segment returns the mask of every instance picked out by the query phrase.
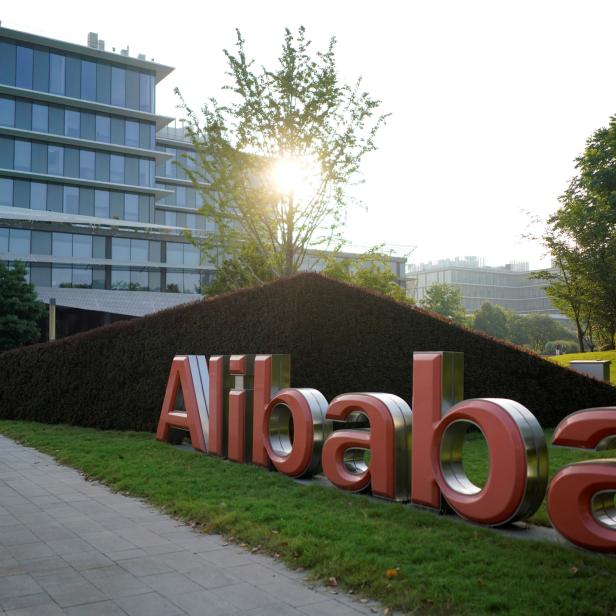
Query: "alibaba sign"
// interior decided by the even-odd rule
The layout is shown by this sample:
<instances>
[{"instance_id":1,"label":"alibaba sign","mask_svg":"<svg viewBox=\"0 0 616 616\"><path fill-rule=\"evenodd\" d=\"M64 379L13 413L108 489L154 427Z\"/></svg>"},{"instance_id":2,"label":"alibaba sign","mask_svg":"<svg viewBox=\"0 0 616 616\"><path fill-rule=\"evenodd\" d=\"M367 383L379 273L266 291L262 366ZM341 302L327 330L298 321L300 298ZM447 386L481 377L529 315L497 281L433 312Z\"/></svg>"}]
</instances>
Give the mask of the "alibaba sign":
<instances>
[{"instance_id":1,"label":"alibaba sign","mask_svg":"<svg viewBox=\"0 0 616 616\"><path fill-rule=\"evenodd\" d=\"M387 393L345 393L328 402L317 389L290 388L290 357L286 355L238 355L210 357L208 366L204 356L177 356L173 359L156 435L160 441L180 442L188 431L194 449L237 462L271 467L291 477L306 478L321 472L338 488L353 492L369 492L386 500L403 501L440 511L448 506L460 516L479 525L499 526L529 518L542 503L548 482L548 454L543 430L532 413L516 401L492 398L463 400L463 353L444 352L414 352L412 409L403 399ZM572 543L591 550L616 552L616 458L581 462L564 467L553 477L547 490L548 513L555 528ZM566 417L555 430L552 444L586 449L606 449L616 444L616 407L581 410ZM489 473L484 487L476 486L465 473L462 454L465 435L469 429L480 429L489 448Z\"/></svg>"}]
</instances>

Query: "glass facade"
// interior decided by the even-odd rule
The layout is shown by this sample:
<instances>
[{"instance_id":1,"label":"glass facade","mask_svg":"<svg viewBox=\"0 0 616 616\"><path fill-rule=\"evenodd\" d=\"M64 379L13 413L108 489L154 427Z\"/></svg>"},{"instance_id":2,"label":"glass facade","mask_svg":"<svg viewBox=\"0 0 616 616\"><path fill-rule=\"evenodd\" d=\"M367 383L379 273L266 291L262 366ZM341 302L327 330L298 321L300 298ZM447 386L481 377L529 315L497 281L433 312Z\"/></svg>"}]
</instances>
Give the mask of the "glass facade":
<instances>
[{"instance_id":1,"label":"glass facade","mask_svg":"<svg viewBox=\"0 0 616 616\"><path fill-rule=\"evenodd\" d=\"M0 38L0 84L118 106L150 113L154 113L155 101L155 82L154 73L123 68L111 63L49 49L42 46L36 46L6 38Z\"/></svg>"},{"instance_id":2,"label":"glass facade","mask_svg":"<svg viewBox=\"0 0 616 616\"><path fill-rule=\"evenodd\" d=\"M0 136L1 141L0 168L68 177L126 184L154 188L154 160L119 154L115 154L68 146L46 144L42 142ZM46 166L42 164L41 154L33 159L33 149L38 152L45 151ZM73 163L78 159L78 164ZM67 152L71 153L68 157Z\"/></svg>"},{"instance_id":3,"label":"glass facade","mask_svg":"<svg viewBox=\"0 0 616 616\"><path fill-rule=\"evenodd\" d=\"M37 215L24 213L29 229L5 219L0 225L0 258L8 262L18 259L25 261L31 282L38 286L138 290L177 293L199 293L214 271L202 263L199 250L183 238L181 229L206 230L207 222L197 211L202 201L178 163L189 164L190 147L156 146L156 118L143 115L155 113L155 71L118 56L72 52L47 43L39 45L3 36L0 40L0 85L22 89L0 93L0 207L38 210ZM82 225L82 221L44 214L49 213L97 218L93 225ZM153 151L164 151L171 159L156 167ZM169 196L154 198L153 187L169 191ZM156 175L170 179L163 184L156 184ZM31 95L27 91L45 93L53 96Z\"/></svg>"},{"instance_id":4,"label":"glass facade","mask_svg":"<svg viewBox=\"0 0 616 616\"><path fill-rule=\"evenodd\" d=\"M109 114L85 112L75 108L61 105L52 105L40 102L32 103L22 98L0 95L0 126L6 126L50 134L57 134L70 137L151 150L155 150L155 124L151 122L132 120Z\"/></svg>"}]
</instances>

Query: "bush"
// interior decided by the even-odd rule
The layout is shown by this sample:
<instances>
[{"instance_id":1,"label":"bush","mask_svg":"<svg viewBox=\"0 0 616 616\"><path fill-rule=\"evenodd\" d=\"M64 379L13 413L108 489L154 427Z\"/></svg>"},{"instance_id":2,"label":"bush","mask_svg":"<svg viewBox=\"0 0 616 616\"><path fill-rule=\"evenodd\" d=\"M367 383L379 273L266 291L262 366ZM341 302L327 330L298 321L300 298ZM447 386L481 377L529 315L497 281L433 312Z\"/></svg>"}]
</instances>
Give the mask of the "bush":
<instances>
[{"instance_id":1,"label":"bush","mask_svg":"<svg viewBox=\"0 0 616 616\"><path fill-rule=\"evenodd\" d=\"M579 353L579 346L576 341L570 340L555 340L547 343L544 348L543 353L545 355L556 355L556 350L557 344L560 348L560 354L573 353Z\"/></svg>"},{"instance_id":2,"label":"bush","mask_svg":"<svg viewBox=\"0 0 616 616\"><path fill-rule=\"evenodd\" d=\"M413 351L451 350L465 352L465 397L509 397L528 407L545 427L555 425L564 415L582 408L616 404L616 389L544 360L534 354L467 329L419 309L372 292L314 274L302 274L254 288L246 289L185 305L134 320L120 322L56 341L10 351L0 355L0 417L113 429L155 430L173 355L177 354L291 353L293 387L316 387L329 399L338 394L353 391L377 391L394 393L411 402Z\"/></svg>"}]
</instances>

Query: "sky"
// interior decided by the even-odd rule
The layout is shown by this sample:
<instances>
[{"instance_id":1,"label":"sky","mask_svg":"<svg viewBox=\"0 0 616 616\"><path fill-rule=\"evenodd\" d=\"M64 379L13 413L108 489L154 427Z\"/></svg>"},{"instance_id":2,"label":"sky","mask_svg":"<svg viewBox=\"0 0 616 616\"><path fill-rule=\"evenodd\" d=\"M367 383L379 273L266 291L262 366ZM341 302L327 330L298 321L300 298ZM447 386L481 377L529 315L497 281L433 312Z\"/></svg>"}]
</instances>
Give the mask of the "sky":
<instances>
[{"instance_id":1,"label":"sky","mask_svg":"<svg viewBox=\"0 0 616 616\"><path fill-rule=\"evenodd\" d=\"M541 232L541 222L558 207L558 198L575 172L575 161L592 132L607 124L616 110L613 27L616 22L616 3L611 1L441 0L408 1L320 0L296 2L274 0L221 2L185 0L179 3L105 0L97 3L23 0L0 5L1 25L85 45L88 31L97 32L109 49L129 46L131 55L143 54L177 69L157 86L157 113L181 117L173 90L177 85L190 105L198 108L209 96L220 96L227 68L222 50L234 48L236 27L242 32L248 53L260 65L271 66L280 51L284 29L304 25L315 49L324 49L332 35L337 39L336 57L341 81L350 83L362 76L365 90L382 101L381 111L392 114L376 139L377 151L367 155L362 165L363 183L353 190L364 206L350 208L345 236L358 249L383 243L416 263L467 255L481 256L490 266L525 260L534 268L549 262L540 243L523 237Z\"/></svg>"}]
</instances>

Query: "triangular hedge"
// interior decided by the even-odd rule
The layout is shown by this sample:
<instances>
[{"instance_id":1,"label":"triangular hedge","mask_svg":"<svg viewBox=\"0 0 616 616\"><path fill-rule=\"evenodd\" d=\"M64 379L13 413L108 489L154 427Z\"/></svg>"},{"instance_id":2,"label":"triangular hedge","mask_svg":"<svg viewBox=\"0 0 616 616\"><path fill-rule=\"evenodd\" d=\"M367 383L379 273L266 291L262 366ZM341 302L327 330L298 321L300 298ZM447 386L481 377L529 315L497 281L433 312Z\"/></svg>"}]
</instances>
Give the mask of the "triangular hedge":
<instances>
[{"instance_id":1,"label":"triangular hedge","mask_svg":"<svg viewBox=\"0 0 616 616\"><path fill-rule=\"evenodd\" d=\"M454 325L441 318L374 293L314 274L301 274L257 288L247 289L163 311L140 319L122 322L50 343L31 346L0 355L0 417L118 429L155 430L171 361L178 354L291 353L293 386L319 388L328 399L345 392L358 391L390 392L411 401L413 351L462 351L465 355L465 397L509 397L527 406L547 428L572 411L595 406L616 405L616 389L553 364L523 350Z\"/></svg>"}]
</instances>

